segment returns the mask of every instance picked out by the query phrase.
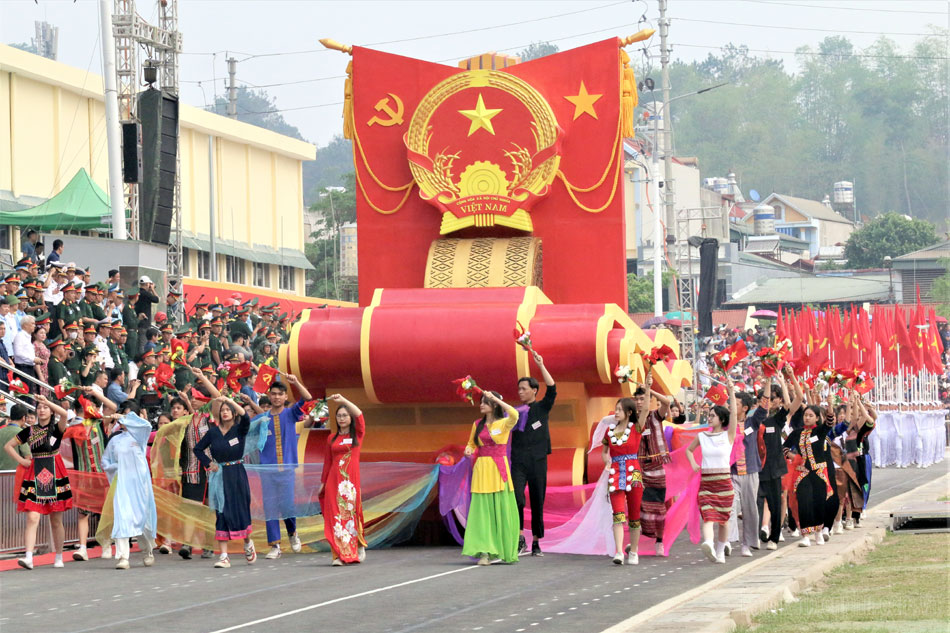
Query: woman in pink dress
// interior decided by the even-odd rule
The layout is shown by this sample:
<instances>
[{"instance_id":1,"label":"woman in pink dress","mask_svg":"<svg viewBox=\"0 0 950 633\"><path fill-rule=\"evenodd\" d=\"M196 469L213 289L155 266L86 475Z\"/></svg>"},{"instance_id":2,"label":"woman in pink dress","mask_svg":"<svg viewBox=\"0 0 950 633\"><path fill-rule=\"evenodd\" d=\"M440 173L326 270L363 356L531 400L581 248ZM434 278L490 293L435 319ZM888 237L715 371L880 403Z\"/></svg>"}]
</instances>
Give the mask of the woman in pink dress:
<instances>
[{"instance_id":1,"label":"woman in pink dress","mask_svg":"<svg viewBox=\"0 0 950 633\"><path fill-rule=\"evenodd\" d=\"M360 483L360 449L365 433L365 424L361 410L339 394L332 394L326 400L340 404L335 415L337 430L327 443L321 479L322 483L318 493L325 525L325 536L332 550L332 566L364 562L366 542L363 535L363 519Z\"/></svg>"},{"instance_id":2,"label":"woman in pink dress","mask_svg":"<svg viewBox=\"0 0 950 633\"><path fill-rule=\"evenodd\" d=\"M33 333L32 337L35 351L36 364L35 365L35 371L38 379L47 384L49 380L48 371L48 363L50 356L50 351L46 344L47 326L41 326L37 320L37 326ZM51 395L49 389L42 387L38 390L43 396L48 397Z\"/></svg>"}]
</instances>

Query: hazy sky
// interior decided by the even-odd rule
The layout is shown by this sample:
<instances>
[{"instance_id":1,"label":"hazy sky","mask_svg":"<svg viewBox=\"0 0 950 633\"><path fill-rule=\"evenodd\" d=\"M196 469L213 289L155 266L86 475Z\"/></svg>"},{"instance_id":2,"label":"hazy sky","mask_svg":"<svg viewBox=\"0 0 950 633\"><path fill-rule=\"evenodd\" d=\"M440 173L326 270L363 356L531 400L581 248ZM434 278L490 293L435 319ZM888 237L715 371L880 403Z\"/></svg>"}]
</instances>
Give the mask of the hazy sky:
<instances>
[{"instance_id":1,"label":"hazy sky","mask_svg":"<svg viewBox=\"0 0 950 633\"><path fill-rule=\"evenodd\" d=\"M289 122L298 127L307 139L322 145L341 130L343 77L348 58L337 51L324 51L317 40L329 36L344 43L364 45L394 53L454 65L457 60L488 51L517 52L534 41L554 41L562 50L610 37L634 33L643 15L648 25L654 25L659 13L657 0L620 1L599 0L491 1L389 1L179 0L179 14L185 54L181 57L182 100L197 107L212 103L215 94L224 94L228 51L238 59L238 80L252 86L266 86ZM835 34L846 35L859 49L867 46L884 33L905 48L935 25L946 30L950 3L946 0L670 0L671 40L675 59L696 60L730 42L785 60L787 68L795 68L791 51ZM98 7L96 0L0 0L0 41L7 43L29 41L34 33L34 20L46 20L59 28L59 61L101 74ZM137 10L147 21L156 22L156 1L137 0ZM650 53L658 54L659 34L650 43Z\"/></svg>"}]
</instances>

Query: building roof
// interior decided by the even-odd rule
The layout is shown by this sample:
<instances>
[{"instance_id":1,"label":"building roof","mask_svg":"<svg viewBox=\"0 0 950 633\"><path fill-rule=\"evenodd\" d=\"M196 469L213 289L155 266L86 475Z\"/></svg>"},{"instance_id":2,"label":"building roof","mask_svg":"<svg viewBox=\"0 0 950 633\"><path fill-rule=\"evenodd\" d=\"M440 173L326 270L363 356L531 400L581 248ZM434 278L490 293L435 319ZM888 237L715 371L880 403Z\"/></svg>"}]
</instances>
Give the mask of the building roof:
<instances>
[{"instance_id":1,"label":"building roof","mask_svg":"<svg viewBox=\"0 0 950 633\"><path fill-rule=\"evenodd\" d=\"M813 218L828 221L849 224L854 223L821 202L782 194L772 193L764 202L768 205L772 199L777 199L796 210L805 215Z\"/></svg>"},{"instance_id":2,"label":"building roof","mask_svg":"<svg viewBox=\"0 0 950 633\"><path fill-rule=\"evenodd\" d=\"M894 258L895 265L901 262L914 262L919 264L923 260L938 260L942 258L950 258L950 241L943 241L928 247Z\"/></svg>"},{"instance_id":3,"label":"building roof","mask_svg":"<svg viewBox=\"0 0 950 633\"><path fill-rule=\"evenodd\" d=\"M712 321L714 326L725 324L729 329L744 328L747 317L747 309L729 309L727 310L712 310ZM630 318L639 326L654 318L654 314L650 312L629 313Z\"/></svg>"},{"instance_id":4,"label":"building roof","mask_svg":"<svg viewBox=\"0 0 950 633\"><path fill-rule=\"evenodd\" d=\"M843 303L888 300L890 293L890 275L881 273L859 276L816 276L803 274L799 277L777 278L767 278L745 291L741 291L728 303L732 305L766 305L812 303Z\"/></svg>"}]
</instances>

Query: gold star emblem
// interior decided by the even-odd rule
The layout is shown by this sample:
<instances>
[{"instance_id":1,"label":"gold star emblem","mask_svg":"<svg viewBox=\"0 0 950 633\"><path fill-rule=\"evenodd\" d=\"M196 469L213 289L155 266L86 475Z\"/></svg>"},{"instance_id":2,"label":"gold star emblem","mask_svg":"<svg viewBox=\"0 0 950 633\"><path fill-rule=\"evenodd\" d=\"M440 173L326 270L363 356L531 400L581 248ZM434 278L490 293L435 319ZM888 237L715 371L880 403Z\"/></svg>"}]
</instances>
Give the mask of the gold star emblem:
<instances>
[{"instance_id":1,"label":"gold star emblem","mask_svg":"<svg viewBox=\"0 0 950 633\"><path fill-rule=\"evenodd\" d=\"M479 129L484 129L493 135L495 134L492 126L491 119L501 112L503 109L489 109L485 107L482 95L479 92L475 109L471 110L460 110L458 112L471 120L468 136L470 136Z\"/></svg>"},{"instance_id":2,"label":"gold star emblem","mask_svg":"<svg viewBox=\"0 0 950 633\"><path fill-rule=\"evenodd\" d=\"M575 107L573 118L575 120L584 113L588 114L595 119L598 118L593 106L603 95L601 94L589 94L583 81L581 81L580 87L577 95L571 96L565 96L564 98L571 102Z\"/></svg>"}]
</instances>

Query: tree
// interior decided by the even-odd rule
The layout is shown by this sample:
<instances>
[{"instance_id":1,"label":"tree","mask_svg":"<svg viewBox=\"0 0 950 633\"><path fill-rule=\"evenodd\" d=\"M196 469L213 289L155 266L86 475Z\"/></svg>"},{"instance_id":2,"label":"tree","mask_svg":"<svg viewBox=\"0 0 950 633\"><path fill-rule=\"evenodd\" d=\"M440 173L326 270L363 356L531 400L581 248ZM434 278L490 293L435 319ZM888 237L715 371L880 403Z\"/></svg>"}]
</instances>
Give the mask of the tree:
<instances>
[{"instance_id":1,"label":"tree","mask_svg":"<svg viewBox=\"0 0 950 633\"><path fill-rule=\"evenodd\" d=\"M355 171L344 175L337 186L326 187L320 190L317 200L310 206L309 210L320 216L319 228L311 234L305 245L305 254L316 269L309 273L308 293L311 296L340 299L340 258L339 254L340 226L356 220Z\"/></svg>"},{"instance_id":2,"label":"tree","mask_svg":"<svg viewBox=\"0 0 950 633\"><path fill-rule=\"evenodd\" d=\"M516 55L524 62L536 59L559 52L559 47L549 42L539 41L531 44Z\"/></svg>"},{"instance_id":3,"label":"tree","mask_svg":"<svg viewBox=\"0 0 950 633\"><path fill-rule=\"evenodd\" d=\"M911 219L892 212L879 216L862 228L852 233L845 245L845 253L850 268L882 268L884 256L897 257L934 244L938 241L933 224L921 220Z\"/></svg>"},{"instance_id":4,"label":"tree","mask_svg":"<svg viewBox=\"0 0 950 633\"><path fill-rule=\"evenodd\" d=\"M633 273L627 274L628 286L628 313L643 312L650 312L654 311L653 278L652 274L638 277ZM668 271L662 272L663 289L669 288L672 281L672 274Z\"/></svg>"},{"instance_id":5,"label":"tree","mask_svg":"<svg viewBox=\"0 0 950 633\"><path fill-rule=\"evenodd\" d=\"M946 273L939 278L935 279L931 291L931 298L937 304L936 311L940 316L950 318L950 259L944 258L939 261L945 267Z\"/></svg>"},{"instance_id":6,"label":"tree","mask_svg":"<svg viewBox=\"0 0 950 633\"><path fill-rule=\"evenodd\" d=\"M38 55L40 54L38 50L33 42L28 43L22 42L24 43L12 43L8 45L14 48Z\"/></svg>"},{"instance_id":7,"label":"tree","mask_svg":"<svg viewBox=\"0 0 950 633\"><path fill-rule=\"evenodd\" d=\"M313 180L308 189L305 184L305 204L309 206L318 202L320 192L327 187L340 185L342 180L355 170L353 159L353 149L351 141L337 135L324 147L318 147L315 161L313 161ZM351 191L355 191L354 187L350 187L344 184Z\"/></svg>"}]
</instances>

